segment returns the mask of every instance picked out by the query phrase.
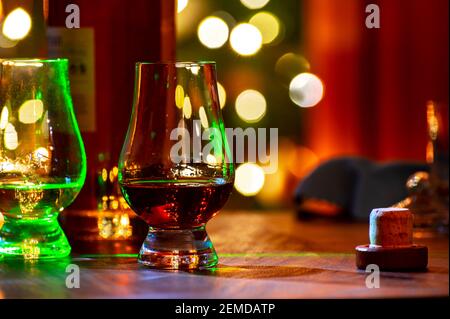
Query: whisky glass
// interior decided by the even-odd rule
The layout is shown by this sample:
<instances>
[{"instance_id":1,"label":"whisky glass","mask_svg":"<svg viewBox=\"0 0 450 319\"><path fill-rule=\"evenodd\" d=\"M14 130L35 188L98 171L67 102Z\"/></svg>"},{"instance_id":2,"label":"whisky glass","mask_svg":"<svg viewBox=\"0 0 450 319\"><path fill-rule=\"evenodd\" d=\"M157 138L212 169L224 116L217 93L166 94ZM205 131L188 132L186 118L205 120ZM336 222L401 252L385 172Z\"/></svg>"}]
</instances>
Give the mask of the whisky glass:
<instances>
[{"instance_id":1,"label":"whisky glass","mask_svg":"<svg viewBox=\"0 0 450 319\"><path fill-rule=\"evenodd\" d=\"M130 124L119 162L119 182L123 195L133 211L149 225L149 232L140 250L138 261L146 266L163 269L198 269L214 267L218 261L217 255L205 229L205 224L224 206L232 190L234 179L234 169L226 136L219 103L214 62L174 62L172 63L137 63L134 100Z\"/></svg>"},{"instance_id":2,"label":"whisky glass","mask_svg":"<svg viewBox=\"0 0 450 319\"><path fill-rule=\"evenodd\" d=\"M0 211L4 217L4 224L0 231L0 258L23 259L29 260L58 258L69 255L71 248L57 220L58 214L74 200L82 187L86 176L86 157L84 147L73 109L68 76L68 59L0 59Z\"/></svg>"}]
</instances>

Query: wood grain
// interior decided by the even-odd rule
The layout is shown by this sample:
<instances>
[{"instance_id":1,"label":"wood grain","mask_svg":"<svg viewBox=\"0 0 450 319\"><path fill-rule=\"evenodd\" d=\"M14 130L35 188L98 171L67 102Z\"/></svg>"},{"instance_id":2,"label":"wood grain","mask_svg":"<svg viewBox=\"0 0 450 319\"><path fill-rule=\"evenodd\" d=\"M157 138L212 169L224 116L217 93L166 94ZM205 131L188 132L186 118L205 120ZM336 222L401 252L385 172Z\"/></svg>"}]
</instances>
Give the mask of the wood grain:
<instances>
[{"instance_id":1,"label":"wood grain","mask_svg":"<svg viewBox=\"0 0 450 319\"><path fill-rule=\"evenodd\" d=\"M360 224L314 222L297 222L290 212L254 213L248 212L226 212L215 217L207 228L220 256L220 266L213 271L193 272L159 271L151 270L137 264L134 257L115 257L103 255L78 255L56 262L23 263L15 262L0 262L0 297L5 298L368 298L427 297L448 296L448 238L427 239L417 242L429 246L429 267L427 272L411 273L382 272L379 289L367 289L365 283L367 274L355 267L354 247L368 242L368 225ZM81 284L79 289L68 289L65 284L67 264L78 264L81 272Z\"/></svg>"}]
</instances>

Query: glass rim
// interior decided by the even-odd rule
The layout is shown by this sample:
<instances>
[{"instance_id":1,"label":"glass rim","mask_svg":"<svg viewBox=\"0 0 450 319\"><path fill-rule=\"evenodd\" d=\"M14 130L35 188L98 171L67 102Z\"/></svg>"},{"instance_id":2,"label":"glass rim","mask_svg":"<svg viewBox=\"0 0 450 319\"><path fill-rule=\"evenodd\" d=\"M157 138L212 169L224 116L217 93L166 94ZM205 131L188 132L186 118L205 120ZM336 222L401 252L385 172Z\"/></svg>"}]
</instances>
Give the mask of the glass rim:
<instances>
[{"instance_id":1,"label":"glass rim","mask_svg":"<svg viewBox=\"0 0 450 319\"><path fill-rule=\"evenodd\" d=\"M58 63L63 62L67 63L69 60L66 58L0 58L0 64L9 63L48 63L46 64L53 63Z\"/></svg>"},{"instance_id":2,"label":"glass rim","mask_svg":"<svg viewBox=\"0 0 450 319\"><path fill-rule=\"evenodd\" d=\"M136 62L136 66L153 65L157 65L162 66L171 65L177 67L186 67L199 66L212 65L216 65L216 61L201 60L199 61L158 61L154 62L148 61L144 61Z\"/></svg>"}]
</instances>

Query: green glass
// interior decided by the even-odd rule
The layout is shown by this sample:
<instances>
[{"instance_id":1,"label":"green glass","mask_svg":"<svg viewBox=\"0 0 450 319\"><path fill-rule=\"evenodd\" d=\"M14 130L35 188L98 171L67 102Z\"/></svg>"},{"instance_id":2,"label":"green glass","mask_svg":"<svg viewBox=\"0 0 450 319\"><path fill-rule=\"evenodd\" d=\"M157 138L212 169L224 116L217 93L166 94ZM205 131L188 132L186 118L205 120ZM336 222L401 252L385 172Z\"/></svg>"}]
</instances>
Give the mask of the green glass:
<instances>
[{"instance_id":1,"label":"green glass","mask_svg":"<svg viewBox=\"0 0 450 319\"><path fill-rule=\"evenodd\" d=\"M4 224L0 231L0 258L43 259L62 257L69 255L71 248L57 220L58 214L71 204L83 186L86 176L86 154L74 112L70 90L67 59L0 59L0 211L4 217Z\"/></svg>"}]
</instances>

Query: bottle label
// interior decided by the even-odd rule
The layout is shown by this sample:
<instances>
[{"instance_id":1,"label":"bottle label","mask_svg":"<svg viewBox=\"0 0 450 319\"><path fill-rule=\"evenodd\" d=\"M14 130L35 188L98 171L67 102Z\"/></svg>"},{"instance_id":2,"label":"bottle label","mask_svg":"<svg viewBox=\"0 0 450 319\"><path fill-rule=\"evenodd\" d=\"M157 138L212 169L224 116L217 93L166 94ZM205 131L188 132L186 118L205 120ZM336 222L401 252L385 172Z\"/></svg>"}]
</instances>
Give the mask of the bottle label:
<instances>
[{"instance_id":1,"label":"bottle label","mask_svg":"<svg viewBox=\"0 0 450 319\"><path fill-rule=\"evenodd\" d=\"M57 58L69 58L69 68L71 87L71 93L75 111L79 127L82 132L96 132L96 126L95 89L95 65L94 61L95 57L94 28L84 28L70 29L63 27L47 27L48 49L48 53L50 57Z\"/></svg>"}]
</instances>

